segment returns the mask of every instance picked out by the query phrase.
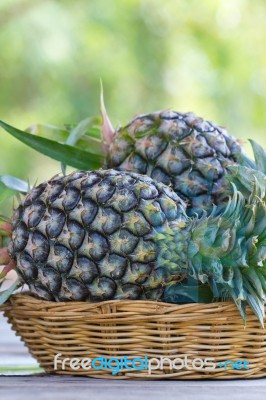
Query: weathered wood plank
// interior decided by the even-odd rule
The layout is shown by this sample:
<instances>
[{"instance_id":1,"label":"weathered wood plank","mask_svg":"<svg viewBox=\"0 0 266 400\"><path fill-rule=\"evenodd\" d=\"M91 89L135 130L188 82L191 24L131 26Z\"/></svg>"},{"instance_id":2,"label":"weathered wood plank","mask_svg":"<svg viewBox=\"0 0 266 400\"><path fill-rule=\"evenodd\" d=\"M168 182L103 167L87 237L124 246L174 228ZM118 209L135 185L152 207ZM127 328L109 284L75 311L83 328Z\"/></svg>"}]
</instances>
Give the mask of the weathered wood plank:
<instances>
[{"instance_id":1,"label":"weathered wood plank","mask_svg":"<svg viewBox=\"0 0 266 400\"><path fill-rule=\"evenodd\" d=\"M167 398L167 400L196 400L207 400L211 399L220 400L227 398L231 400L248 400L255 398L259 400L265 397L266 387L266 380L232 381L177 381L173 382L169 381L120 381L100 380L76 377L45 376L35 377L0 377L0 396L6 400L16 399L25 400L37 399L40 400L49 400L54 397L58 400L72 400L76 398L80 400L94 398L108 400L118 400L123 399L131 400L152 398L153 400Z\"/></svg>"}]
</instances>

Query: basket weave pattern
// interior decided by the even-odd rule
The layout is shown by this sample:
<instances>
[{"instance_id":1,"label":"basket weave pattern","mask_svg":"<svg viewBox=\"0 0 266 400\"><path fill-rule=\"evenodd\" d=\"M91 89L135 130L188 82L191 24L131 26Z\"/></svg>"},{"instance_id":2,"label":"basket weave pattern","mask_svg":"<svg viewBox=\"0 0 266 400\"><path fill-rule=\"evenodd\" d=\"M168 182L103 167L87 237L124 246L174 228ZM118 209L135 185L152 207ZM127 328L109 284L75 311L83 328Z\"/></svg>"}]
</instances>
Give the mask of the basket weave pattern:
<instances>
[{"instance_id":1,"label":"basket weave pattern","mask_svg":"<svg viewBox=\"0 0 266 400\"><path fill-rule=\"evenodd\" d=\"M266 331L260 327L255 315L249 309L246 329L234 304L229 302L206 304L191 304L177 305L148 301L109 301L98 303L88 303L80 302L58 303L39 300L26 294L12 295L9 302L4 308L4 312L16 333L20 336L33 355L47 372L60 374L83 375L100 378L123 379L222 379L241 378L252 378L266 376ZM166 357L172 359L186 357L193 359L214 357L217 363L231 360L246 359L249 363L249 369L216 368L212 371L189 369L171 369L166 365L163 370L159 369L155 370L149 375L147 370L123 370L114 376L109 369L72 370L67 364L65 370L54 370L54 356L59 353L64 357L83 359L87 357L91 358L103 356L107 358L127 356L132 359L136 357Z\"/></svg>"}]
</instances>

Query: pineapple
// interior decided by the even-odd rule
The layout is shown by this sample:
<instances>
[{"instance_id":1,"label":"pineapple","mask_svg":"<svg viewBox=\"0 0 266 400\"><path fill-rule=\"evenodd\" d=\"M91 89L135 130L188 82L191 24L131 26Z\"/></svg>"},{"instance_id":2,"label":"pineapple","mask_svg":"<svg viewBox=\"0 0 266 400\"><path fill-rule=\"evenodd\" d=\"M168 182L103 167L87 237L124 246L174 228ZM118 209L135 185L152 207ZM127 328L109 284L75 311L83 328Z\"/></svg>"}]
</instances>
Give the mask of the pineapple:
<instances>
[{"instance_id":1,"label":"pineapple","mask_svg":"<svg viewBox=\"0 0 266 400\"><path fill-rule=\"evenodd\" d=\"M157 253L155 239L155 232L164 231L172 221L185 226L186 215L184 203L176 194L163 185L152 181L149 177L109 170L111 171L77 172L65 177L56 177L32 190L16 211L13 220L12 240L10 250L11 255L16 264L23 281L29 285L31 291L44 298L57 301L78 300L100 301L116 298L124 299L153 298L161 298L163 285L170 281L180 280L182 269L186 270L185 252L181 263L168 273L161 263L156 263ZM184 249L187 235L181 234Z\"/></svg>"},{"instance_id":2,"label":"pineapple","mask_svg":"<svg viewBox=\"0 0 266 400\"><path fill-rule=\"evenodd\" d=\"M136 172L149 175L154 179L167 185L171 185L176 193L188 203L188 214L201 214L203 210L211 210L214 204L218 205L227 200L230 188L224 176L229 171L228 167L236 164L238 158L242 152L241 145L226 130L191 113L183 113L172 111L162 111L138 116L125 126L117 130L113 130L110 123L103 122L102 132L105 154L105 167ZM104 122L107 117L104 107L102 112Z\"/></svg>"},{"instance_id":3,"label":"pineapple","mask_svg":"<svg viewBox=\"0 0 266 400\"><path fill-rule=\"evenodd\" d=\"M235 189L232 198L222 212L214 208L210 216L188 218L185 203L171 188L148 177L131 172L121 172L113 170L100 170L91 172L75 172L66 176L57 176L31 190L22 201L14 213L11 231L11 242L9 248L11 259L0 276L2 280L10 269L15 267L20 277L17 286L26 283L32 292L41 298L54 301L98 301L114 299L142 299L176 301L178 294L184 292L186 279L193 279L204 287L210 287L215 297L230 296L235 302L241 314L245 319L245 306L248 302L263 324L264 313L263 303L266 291L265 276L266 258L264 240L266 234L264 193L262 186L255 185L251 190L248 204L240 192Z\"/></svg>"}]
</instances>

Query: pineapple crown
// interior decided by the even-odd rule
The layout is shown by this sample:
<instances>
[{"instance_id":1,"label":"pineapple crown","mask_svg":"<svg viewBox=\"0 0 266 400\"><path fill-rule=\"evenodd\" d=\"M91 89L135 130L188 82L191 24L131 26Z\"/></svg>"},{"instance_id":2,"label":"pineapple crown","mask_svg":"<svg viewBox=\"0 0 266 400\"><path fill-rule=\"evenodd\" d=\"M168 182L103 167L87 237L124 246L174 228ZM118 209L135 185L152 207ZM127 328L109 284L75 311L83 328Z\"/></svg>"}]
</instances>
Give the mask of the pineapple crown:
<instances>
[{"instance_id":1,"label":"pineapple crown","mask_svg":"<svg viewBox=\"0 0 266 400\"><path fill-rule=\"evenodd\" d=\"M189 277L189 284L172 284L166 290L164 298L170 302L180 301L184 294L186 299L191 298L208 302L210 297L209 288L214 298L232 298L236 304L245 322L246 316L246 305L249 304L263 326L264 314L264 302L266 294L266 200L265 194L266 184L266 179L264 179L264 191L255 180L250 186L251 193L247 199L233 184L233 195L222 212L215 207L208 217L206 213L200 218L188 218L186 223L174 223L172 227L158 234L156 238L158 245L158 262L165 267L169 274L179 273ZM203 295L200 299L200 292L205 284ZM193 293L186 293L186 289ZM194 286L190 286L192 281Z\"/></svg>"},{"instance_id":2,"label":"pineapple crown","mask_svg":"<svg viewBox=\"0 0 266 400\"><path fill-rule=\"evenodd\" d=\"M266 292L266 249L265 245L266 233L266 221L265 192L263 193L255 181L248 201L234 186L234 193L224 212L216 214L215 209L209 217L203 217L198 221L193 221L191 240L188 250L188 256L191 276L203 283L208 282L215 297L231 297L235 302L244 320L245 318L245 309L247 302L252 308L262 324L264 317L264 303Z\"/></svg>"},{"instance_id":3,"label":"pineapple crown","mask_svg":"<svg viewBox=\"0 0 266 400\"><path fill-rule=\"evenodd\" d=\"M191 240L188 249L188 257L190 268L189 274L195 279L202 283L208 282L212 290L214 297L231 297L235 302L244 320L246 316L245 308L248 303L263 325L264 316L264 303L266 295L266 154L263 148L255 142L251 141L254 154L255 162L242 155L241 166L230 166L231 174L226 177L232 183L233 194L227 205L223 211L214 208L210 216L203 215L202 219L192 221L192 231Z\"/></svg>"}]
</instances>

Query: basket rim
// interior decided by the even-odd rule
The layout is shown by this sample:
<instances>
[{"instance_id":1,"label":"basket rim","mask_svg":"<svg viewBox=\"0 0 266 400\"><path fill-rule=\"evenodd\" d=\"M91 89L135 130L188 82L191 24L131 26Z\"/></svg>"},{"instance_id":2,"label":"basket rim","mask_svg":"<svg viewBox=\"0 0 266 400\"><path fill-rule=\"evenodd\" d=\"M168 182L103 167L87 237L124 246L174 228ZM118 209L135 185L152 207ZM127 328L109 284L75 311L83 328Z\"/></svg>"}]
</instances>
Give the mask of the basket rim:
<instances>
[{"instance_id":1,"label":"basket rim","mask_svg":"<svg viewBox=\"0 0 266 400\"><path fill-rule=\"evenodd\" d=\"M230 319L231 323L238 323L244 326L243 322L234 303L230 301L226 302L178 304L165 303L157 301L147 300L111 300L93 303L85 302L56 302L39 299L28 293L21 293L13 294L8 301L0 310L7 316L8 314L19 319L23 316L29 318L39 318L64 321L69 319L79 321L86 319L92 320L103 323L125 322L126 321L130 324L135 324L141 321L151 321L159 323L170 323L173 319L186 321L187 324L194 323L199 320L214 323L219 318L225 324ZM248 319L254 323L255 317L249 309L248 311Z\"/></svg>"},{"instance_id":2,"label":"basket rim","mask_svg":"<svg viewBox=\"0 0 266 400\"><path fill-rule=\"evenodd\" d=\"M127 305L134 305L138 304L141 307L145 306L155 310L164 309L164 313L168 308L170 312L171 311L179 311L183 309L186 310L199 308L200 309L205 310L223 307L227 306L230 307L235 307L234 302L230 300L226 301L216 301L208 303L183 303L179 304L153 300L136 300L124 299L122 300L118 299L114 299L96 302L73 301L65 302L61 301L59 302L51 301L39 298L34 295L28 291L12 294L8 300L2 305L0 305L0 311L5 311L5 309L9 309L14 303L18 303L22 301L28 302L35 306L39 305L43 307L47 306L48 308L67 307L72 308L73 306L90 310L100 307L106 307L114 305L122 304Z\"/></svg>"},{"instance_id":3,"label":"basket rim","mask_svg":"<svg viewBox=\"0 0 266 400\"><path fill-rule=\"evenodd\" d=\"M131 318L132 320L145 319L149 318L155 320L158 318L168 321L173 317L186 319L188 323L195 319L215 320L219 314L219 319L225 321L230 314L231 322L244 324L242 326L247 326L243 321L233 301L223 301L208 303L197 303L177 304L151 300L110 300L99 302L83 302L77 301L61 302L57 302L40 299L35 296L31 293L27 291L24 292L12 294L6 303L0 307L0 312L9 313L11 312L18 317L23 314L29 317L37 316L57 318L68 318L81 319L85 317L92 316L101 320L105 318L112 321L116 318L122 319L125 317ZM257 319L250 307L247 307L247 324L254 323Z\"/></svg>"}]
</instances>

